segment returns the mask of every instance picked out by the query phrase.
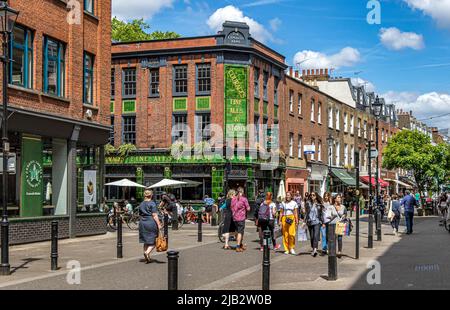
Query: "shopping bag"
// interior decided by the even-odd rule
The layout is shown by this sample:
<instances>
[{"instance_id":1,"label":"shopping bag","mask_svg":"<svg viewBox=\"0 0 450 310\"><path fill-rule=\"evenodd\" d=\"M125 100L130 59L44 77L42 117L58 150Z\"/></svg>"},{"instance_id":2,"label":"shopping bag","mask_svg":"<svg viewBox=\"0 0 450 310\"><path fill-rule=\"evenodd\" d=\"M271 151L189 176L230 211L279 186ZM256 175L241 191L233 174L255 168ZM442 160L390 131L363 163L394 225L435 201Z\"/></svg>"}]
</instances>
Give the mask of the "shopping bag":
<instances>
[{"instance_id":1,"label":"shopping bag","mask_svg":"<svg viewBox=\"0 0 450 310\"><path fill-rule=\"evenodd\" d=\"M302 223L304 224L299 224L297 233L298 235L298 241L300 242L307 241L308 239L308 235L307 228L306 224Z\"/></svg>"},{"instance_id":2,"label":"shopping bag","mask_svg":"<svg viewBox=\"0 0 450 310\"><path fill-rule=\"evenodd\" d=\"M168 247L168 244L167 239L164 235L163 232L160 231L159 235L156 239L156 248L157 252L163 252L167 251Z\"/></svg>"},{"instance_id":3,"label":"shopping bag","mask_svg":"<svg viewBox=\"0 0 450 310\"><path fill-rule=\"evenodd\" d=\"M343 236L345 234L346 226L347 224L342 222L338 222L336 225L335 234L339 236Z\"/></svg>"}]
</instances>

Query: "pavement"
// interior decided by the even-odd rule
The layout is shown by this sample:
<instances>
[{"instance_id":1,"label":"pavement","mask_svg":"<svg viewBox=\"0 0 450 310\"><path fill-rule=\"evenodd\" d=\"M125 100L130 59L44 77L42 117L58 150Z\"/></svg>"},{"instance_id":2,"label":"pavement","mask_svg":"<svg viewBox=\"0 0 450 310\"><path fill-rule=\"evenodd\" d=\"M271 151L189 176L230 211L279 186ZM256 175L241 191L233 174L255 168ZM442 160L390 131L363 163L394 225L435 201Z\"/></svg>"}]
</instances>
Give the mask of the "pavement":
<instances>
[{"instance_id":1,"label":"pavement","mask_svg":"<svg viewBox=\"0 0 450 310\"><path fill-rule=\"evenodd\" d=\"M282 249L278 252L271 251L271 289L279 290L334 289L354 289L358 290L377 289L415 289L426 288L450 289L450 283L446 280L449 278L450 236L438 223L438 219L433 217L416 218L415 234L395 236L389 225L383 225L383 242L374 241L374 249L367 249L367 218L363 217L361 222L360 259L355 259L355 238L353 230L352 236L344 238L344 257L338 260L338 281L326 281L328 257L311 257L309 241L297 245L297 255L284 255ZM116 259L116 232L110 232L106 235L59 241L59 271L50 271L50 242L11 247L11 264L13 273L7 277L0 277L0 289L60 289L75 290L79 289L130 290L167 289L167 261L166 252L153 255L156 263L146 264L142 261L142 246L138 242L137 232L124 229L124 258ZM245 236L248 250L243 253L232 251L224 251L217 237L217 228L204 225L203 243L197 242L196 225L186 225L179 231L169 231L169 247L180 251L179 268L179 289L194 290L261 290L261 276L262 254L259 250L258 238L253 223L248 221ZM368 285L367 276L372 270L367 265L374 260L379 261L381 268L381 284ZM79 284L71 284L76 270L66 268L68 263L74 260L80 263Z\"/></svg>"}]
</instances>

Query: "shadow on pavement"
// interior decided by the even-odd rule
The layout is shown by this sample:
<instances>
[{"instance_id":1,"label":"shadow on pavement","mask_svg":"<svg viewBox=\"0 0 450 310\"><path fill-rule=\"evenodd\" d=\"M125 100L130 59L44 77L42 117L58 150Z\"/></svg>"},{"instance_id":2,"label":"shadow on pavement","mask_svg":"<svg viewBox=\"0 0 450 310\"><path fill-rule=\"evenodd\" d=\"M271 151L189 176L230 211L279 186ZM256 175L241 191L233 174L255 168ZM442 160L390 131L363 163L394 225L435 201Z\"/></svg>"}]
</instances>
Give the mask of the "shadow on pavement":
<instances>
[{"instance_id":1,"label":"shadow on pavement","mask_svg":"<svg viewBox=\"0 0 450 310\"><path fill-rule=\"evenodd\" d=\"M11 270L10 274L14 274L17 270L22 269L28 269L27 265L33 262L38 261L43 259L39 258L28 258L26 259L22 259L23 263L20 265L16 267L12 267Z\"/></svg>"}]
</instances>

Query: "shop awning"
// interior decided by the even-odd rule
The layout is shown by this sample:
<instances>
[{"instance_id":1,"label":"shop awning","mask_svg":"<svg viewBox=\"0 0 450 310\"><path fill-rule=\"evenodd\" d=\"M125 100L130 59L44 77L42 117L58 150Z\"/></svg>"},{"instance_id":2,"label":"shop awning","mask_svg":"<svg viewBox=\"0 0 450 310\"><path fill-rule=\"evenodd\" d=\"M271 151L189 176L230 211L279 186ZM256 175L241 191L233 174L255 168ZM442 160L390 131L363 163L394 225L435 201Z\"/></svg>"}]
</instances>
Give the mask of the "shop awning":
<instances>
[{"instance_id":1,"label":"shop awning","mask_svg":"<svg viewBox=\"0 0 450 310\"><path fill-rule=\"evenodd\" d=\"M385 181L397 183L400 186L404 187L408 189L411 189L414 188L410 185L398 180L392 179L384 179Z\"/></svg>"},{"instance_id":2,"label":"shop awning","mask_svg":"<svg viewBox=\"0 0 450 310\"><path fill-rule=\"evenodd\" d=\"M389 183L379 178L378 180L381 187L389 187ZM360 177L362 181L368 184L369 182L369 176L364 176ZM375 187L376 183L375 178L372 177L370 180L371 185L374 187Z\"/></svg>"},{"instance_id":3,"label":"shop awning","mask_svg":"<svg viewBox=\"0 0 450 310\"><path fill-rule=\"evenodd\" d=\"M334 176L335 176L348 186L355 187L356 187L356 179L349 174L345 169L341 169L333 168L331 170Z\"/></svg>"}]
</instances>

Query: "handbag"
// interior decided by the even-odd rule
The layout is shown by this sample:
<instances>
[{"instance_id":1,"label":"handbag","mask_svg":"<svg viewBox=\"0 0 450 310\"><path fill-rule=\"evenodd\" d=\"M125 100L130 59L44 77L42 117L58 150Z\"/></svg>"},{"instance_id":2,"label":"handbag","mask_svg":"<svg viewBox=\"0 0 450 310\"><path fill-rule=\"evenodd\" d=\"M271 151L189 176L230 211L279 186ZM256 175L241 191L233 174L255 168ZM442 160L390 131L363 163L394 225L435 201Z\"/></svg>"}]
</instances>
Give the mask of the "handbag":
<instances>
[{"instance_id":1,"label":"handbag","mask_svg":"<svg viewBox=\"0 0 450 310\"><path fill-rule=\"evenodd\" d=\"M286 224L291 225L293 224L294 220L291 218L286 217L285 222Z\"/></svg>"},{"instance_id":2,"label":"handbag","mask_svg":"<svg viewBox=\"0 0 450 310\"><path fill-rule=\"evenodd\" d=\"M347 223L341 222L337 222L336 225L335 234L339 236L341 236L345 235L346 227Z\"/></svg>"},{"instance_id":3,"label":"handbag","mask_svg":"<svg viewBox=\"0 0 450 310\"><path fill-rule=\"evenodd\" d=\"M164 235L162 231L161 232L160 230L159 235L156 239L156 248L157 252L163 252L167 251L168 248L168 244L167 239Z\"/></svg>"}]
</instances>

